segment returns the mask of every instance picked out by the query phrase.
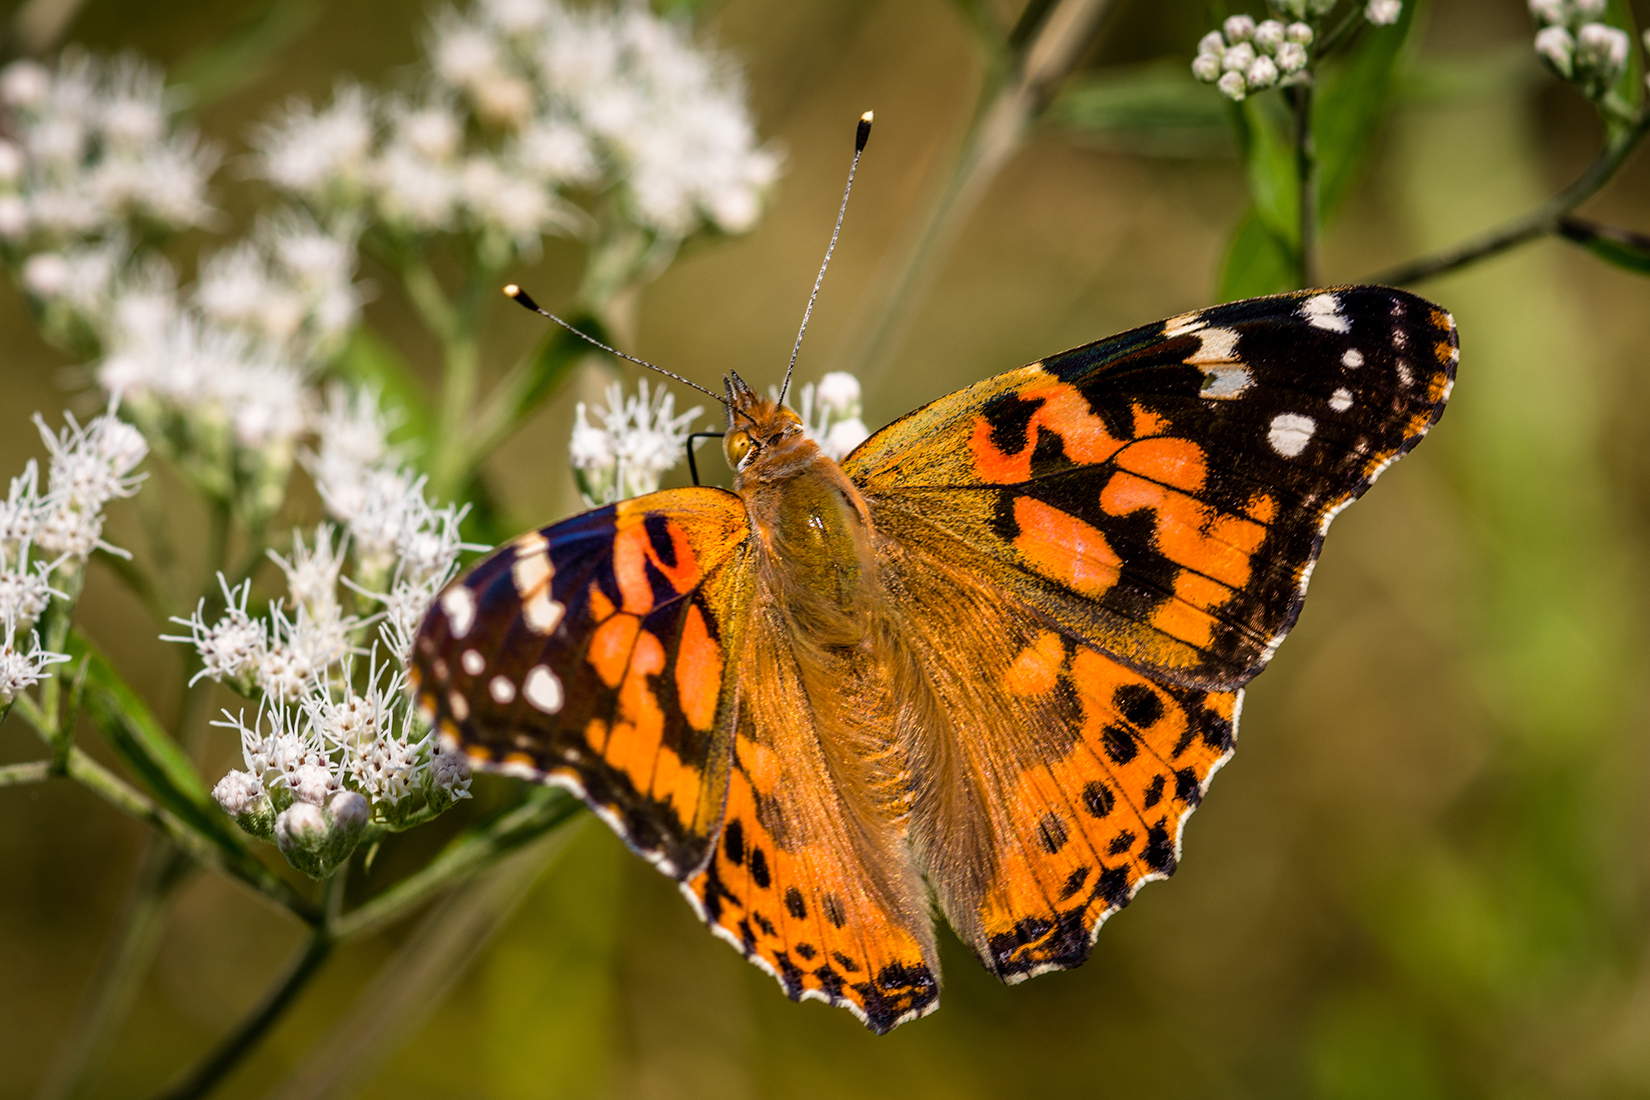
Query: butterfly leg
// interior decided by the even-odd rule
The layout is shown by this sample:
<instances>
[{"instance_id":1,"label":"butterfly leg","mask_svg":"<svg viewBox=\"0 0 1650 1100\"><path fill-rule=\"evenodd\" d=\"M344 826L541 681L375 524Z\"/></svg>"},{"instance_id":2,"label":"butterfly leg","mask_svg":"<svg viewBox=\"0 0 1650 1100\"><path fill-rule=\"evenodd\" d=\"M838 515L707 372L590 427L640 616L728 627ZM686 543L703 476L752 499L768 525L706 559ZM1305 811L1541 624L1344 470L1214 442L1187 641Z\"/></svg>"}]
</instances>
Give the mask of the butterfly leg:
<instances>
[{"instance_id":1,"label":"butterfly leg","mask_svg":"<svg viewBox=\"0 0 1650 1100\"><path fill-rule=\"evenodd\" d=\"M700 432L690 434L686 440L687 457L694 486L700 486L700 482L696 466L695 443L698 439L709 438L724 438L725 432Z\"/></svg>"}]
</instances>

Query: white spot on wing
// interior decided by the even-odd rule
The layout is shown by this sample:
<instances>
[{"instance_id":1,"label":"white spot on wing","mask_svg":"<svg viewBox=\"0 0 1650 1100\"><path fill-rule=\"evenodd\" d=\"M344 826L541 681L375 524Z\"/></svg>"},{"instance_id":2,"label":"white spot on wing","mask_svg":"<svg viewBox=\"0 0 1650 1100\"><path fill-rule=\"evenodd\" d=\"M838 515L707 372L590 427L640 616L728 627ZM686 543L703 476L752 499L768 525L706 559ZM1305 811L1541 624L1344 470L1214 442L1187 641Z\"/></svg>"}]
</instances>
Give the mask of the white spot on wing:
<instances>
[{"instance_id":1,"label":"white spot on wing","mask_svg":"<svg viewBox=\"0 0 1650 1100\"><path fill-rule=\"evenodd\" d=\"M486 664L485 657L478 651L474 649L466 649L461 656L461 664L466 673L472 676L478 676L485 670Z\"/></svg>"},{"instance_id":2,"label":"white spot on wing","mask_svg":"<svg viewBox=\"0 0 1650 1100\"><path fill-rule=\"evenodd\" d=\"M456 584L448 589L441 598L441 606L448 619L450 632L453 638L463 638L468 634L474 623L476 608L474 595L464 584Z\"/></svg>"},{"instance_id":3,"label":"white spot on wing","mask_svg":"<svg viewBox=\"0 0 1650 1100\"><path fill-rule=\"evenodd\" d=\"M1336 412L1343 412L1352 405L1352 395L1346 388L1338 388L1329 399L1329 407Z\"/></svg>"},{"instance_id":4,"label":"white spot on wing","mask_svg":"<svg viewBox=\"0 0 1650 1100\"><path fill-rule=\"evenodd\" d=\"M528 674L523 685L523 692L529 703L544 713L553 714L559 712L563 704L563 692L561 682L547 666L537 665Z\"/></svg>"},{"instance_id":5,"label":"white spot on wing","mask_svg":"<svg viewBox=\"0 0 1650 1100\"><path fill-rule=\"evenodd\" d=\"M506 705L512 702L516 695L516 688L514 683L505 676L500 675L493 677L489 684L489 692L494 701L501 705Z\"/></svg>"},{"instance_id":6,"label":"white spot on wing","mask_svg":"<svg viewBox=\"0 0 1650 1100\"><path fill-rule=\"evenodd\" d=\"M1232 366L1224 368L1208 369L1200 394L1205 399L1232 399L1238 397L1250 387L1252 380L1250 372L1242 366Z\"/></svg>"},{"instance_id":7,"label":"white spot on wing","mask_svg":"<svg viewBox=\"0 0 1650 1100\"><path fill-rule=\"evenodd\" d=\"M531 630L542 635L549 635L556 627L564 615L564 604L549 598L547 586L525 602L523 609L523 618Z\"/></svg>"},{"instance_id":8,"label":"white spot on wing","mask_svg":"<svg viewBox=\"0 0 1650 1100\"><path fill-rule=\"evenodd\" d=\"M1194 332L1204 327L1205 322L1201 320L1201 311L1194 311L1170 318L1164 322L1164 338L1172 338Z\"/></svg>"},{"instance_id":9,"label":"white spot on wing","mask_svg":"<svg viewBox=\"0 0 1650 1100\"><path fill-rule=\"evenodd\" d=\"M1392 342L1395 347L1401 349L1407 346L1407 334L1402 328L1394 328L1392 335Z\"/></svg>"},{"instance_id":10,"label":"white spot on wing","mask_svg":"<svg viewBox=\"0 0 1650 1100\"><path fill-rule=\"evenodd\" d=\"M461 722L467 720L469 713L469 707L466 698L456 690L449 693L448 700L449 708L455 719Z\"/></svg>"},{"instance_id":11,"label":"white spot on wing","mask_svg":"<svg viewBox=\"0 0 1650 1100\"><path fill-rule=\"evenodd\" d=\"M1396 372L1401 385L1408 388L1413 382L1413 375L1409 366L1406 361L1399 359L1396 363Z\"/></svg>"},{"instance_id":12,"label":"white spot on wing","mask_svg":"<svg viewBox=\"0 0 1650 1100\"><path fill-rule=\"evenodd\" d=\"M1297 414L1283 412L1272 419L1268 434L1269 443L1276 452L1285 457L1296 457L1305 449L1316 429L1316 423L1312 418Z\"/></svg>"},{"instance_id":13,"label":"white spot on wing","mask_svg":"<svg viewBox=\"0 0 1650 1100\"><path fill-rule=\"evenodd\" d=\"M1341 362L1348 368L1355 369L1361 367L1364 362L1364 358L1361 352L1357 349L1349 349L1343 354Z\"/></svg>"},{"instance_id":14,"label":"white spot on wing","mask_svg":"<svg viewBox=\"0 0 1650 1100\"><path fill-rule=\"evenodd\" d=\"M1202 329L1199 333L1201 346L1183 361L1189 365L1218 364L1239 362L1234 349L1239 336L1236 330L1220 328Z\"/></svg>"},{"instance_id":15,"label":"white spot on wing","mask_svg":"<svg viewBox=\"0 0 1650 1100\"><path fill-rule=\"evenodd\" d=\"M1310 325L1334 332L1345 333L1350 332L1350 322L1340 311L1340 300L1335 294L1324 293L1311 296L1305 299L1301 306L1300 313Z\"/></svg>"}]
</instances>

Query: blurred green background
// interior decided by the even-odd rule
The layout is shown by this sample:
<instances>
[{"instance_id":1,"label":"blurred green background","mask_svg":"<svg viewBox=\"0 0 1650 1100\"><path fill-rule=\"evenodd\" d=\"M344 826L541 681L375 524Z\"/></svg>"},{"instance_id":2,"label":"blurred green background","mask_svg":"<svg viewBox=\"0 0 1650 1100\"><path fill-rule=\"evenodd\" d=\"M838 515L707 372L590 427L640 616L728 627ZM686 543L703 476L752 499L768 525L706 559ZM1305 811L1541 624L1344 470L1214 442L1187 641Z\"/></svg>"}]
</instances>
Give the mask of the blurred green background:
<instances>
[{"instance_id":1,"label":"blurred green background","mask_svg":"<svg viewBox=\"0 0 1650 1100\"><path fill-rule=\"evenodd\" d=\"M1432 438L1334 526L1300 627L1247 697L1240 749L1187 829L1182 868L1108 923L1086 967L1002 987L951 937L942 939L946 986L939 1013L877 1039L838 1009L788 1003L775 984L700 927L673 887L593 820L518 856L426 918L342 951L221 1094L291 1098L1236 1096L1391 1097L1650 1097L1650 772L1643 577L1650 550L1650 284L1547 241L1418 288L1456 314L1463 356L1452 406ZM878 269L944 179L982 80L982 62L955 5L942 0L725 0L700 20L746 67L758 127L788 151L774 206L748 237L694 247L641 297L633 350L705 384L731 366L756 383L777 382L835 210L855 116L875 107L878 125L798 371L804 381L832 368L874 311ZM873 427L961 384L1112 332L1210 303L1227 240L1248 202L1241 168L1217 130L1159 137L1047 125L1036 130L970 216L886 373L868 381L866 419ZM1511 217L1574 178L1599 148L1589 105L1536 67L1520 0L1439 0L1424 12L1414 63L1324 252L1326 281L1352 281ZM69 784L0 790L0 1098L32 1096L72 1021L132 877L142 829ZM151 1093L248 1010L298 939L298 927L225 879L195 876L166 922L160 954L91 1094L120 1098ZM199 120L236 151L249 124L294 92L323 98L344 71L377 82L415 59L430 7L424 0L343 0L314 6L289 45ZM0 286L0 475L42 452L28 415L86 408L84 373L40 341L17 291ZM95 49L133 48L175 67L244 29L264 6L219 0L89 0L68 36ZM509 513L523 527L575 510L565 455L572 396L549 405L489 466ZM1075 78L1165 57L1184 67L1213 17L1200 2L1121 0ZM173 685L182 664L137 603L94 569L78 620L136 684ZM1650 231L1650 158L1639 157L1586 212L1602 220ZM536 320L500 304L483 359L496 373L537 341ZM573 289L577 246L553 241L541 266L514 276L549 305ZM406 306L382 277L368 319L433 373ZM17 722L0 729L0 763L29 757L37 747ZM252 210L230 164L221 191L233 230ZM412 841L372 873L393 878L419 858ZM211 746L213 778L235 750L225 735ZM130 505L113 519L114 542L137 527ZM163 717L176 713L169 686L149 700ZM479 779L483 804L514 781Z\"/></svg>"}]
</instances>

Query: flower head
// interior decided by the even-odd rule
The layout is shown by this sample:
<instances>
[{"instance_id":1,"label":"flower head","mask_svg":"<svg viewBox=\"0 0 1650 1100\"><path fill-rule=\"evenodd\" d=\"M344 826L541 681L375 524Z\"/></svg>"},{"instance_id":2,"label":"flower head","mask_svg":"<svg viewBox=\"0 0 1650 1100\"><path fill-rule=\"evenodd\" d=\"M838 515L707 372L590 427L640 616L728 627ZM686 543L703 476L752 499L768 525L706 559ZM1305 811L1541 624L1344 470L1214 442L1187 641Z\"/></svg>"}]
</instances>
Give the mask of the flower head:
<instances>
[{"instance_id":1,"label":"flower head","mask_svg":"<svg viewBox=\"0 0 1650 1100\"><path fill-rule=\"evenodd\" d=\"M704 409L696 405L679 416L674 411L674 396L662 384L650 388L647 379L640 380L638 394L626 397L619 383L611 383L606 390L607 408L594 410L603 423L599 429L589 425L586 404L578 403L570 453L575 478L587 502L594 506L657 491L662 474L682 460L689 431Z\"/></svg>"}]
</instances>

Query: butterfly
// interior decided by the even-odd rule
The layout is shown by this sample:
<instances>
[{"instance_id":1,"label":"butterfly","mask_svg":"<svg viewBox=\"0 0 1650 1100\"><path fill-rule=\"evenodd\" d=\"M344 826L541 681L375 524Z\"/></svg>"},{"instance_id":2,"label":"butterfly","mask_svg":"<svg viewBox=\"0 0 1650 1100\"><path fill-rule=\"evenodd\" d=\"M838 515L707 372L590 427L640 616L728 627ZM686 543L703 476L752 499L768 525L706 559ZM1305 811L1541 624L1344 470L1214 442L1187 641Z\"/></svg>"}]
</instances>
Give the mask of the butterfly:
<instances>
[{"instance_id":1,"label":"butterfly","mask_svg":"<svg viewBox=\"0 0 1650 1100\"><path fill-rule=\"evenodd\" d=\"M728 374L725 449L735 488L673 488L593 510L515 538L447 587L432 605L413 646L415 692L442 739L482 768L568 788L679 887L709 928L777 979L787 996L845 1006L879 1034L938 1007L935 908L992 973L1009 983L1084 962L1105 919L1177 865L1185 822L1234 748L1244 685L1264 667L1297 617L1329 522L1439 420L1459 359L1454 320L1441 308L1398 289L1350 286L1241 301L1178 316L1043 359L945 396L880 429L838 464L809 440L796 413Z\"/></svg>"}]
</instances>

